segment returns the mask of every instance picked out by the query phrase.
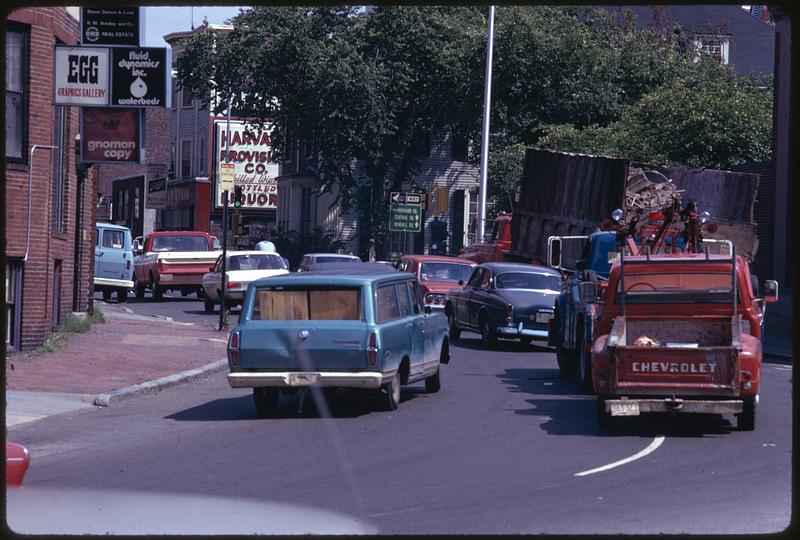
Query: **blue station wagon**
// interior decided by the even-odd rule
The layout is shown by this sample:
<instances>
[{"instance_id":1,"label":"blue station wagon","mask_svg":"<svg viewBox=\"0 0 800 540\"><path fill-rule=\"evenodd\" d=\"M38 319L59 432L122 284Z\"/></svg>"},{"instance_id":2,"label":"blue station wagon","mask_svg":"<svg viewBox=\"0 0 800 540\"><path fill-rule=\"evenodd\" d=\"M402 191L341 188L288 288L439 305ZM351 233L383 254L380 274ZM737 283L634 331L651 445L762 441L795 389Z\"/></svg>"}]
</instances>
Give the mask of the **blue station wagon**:
<instances>
[{"instance_id":1,"label":"blue station wagon","mask_svg":"<svg viewBox=\"0 0 800 540\"><path fill-rule=\"evenodd\" d=\"M252 388L256 409L264 416L277 410L280 393L291 394L304 387L353 388L375 390L385 409L394 410L400 403L400 386L424 380L427 392L438 392L440 388L440 364L449 362L449 340L446 317L425 308L419 284L412 274L397 272L385 265L363 264L336 265L336 269L297 273L271 277L252 282L247 291L237 326L231 331L228 344L229 383L232 388Z\"/></svg>"}]
</instances>

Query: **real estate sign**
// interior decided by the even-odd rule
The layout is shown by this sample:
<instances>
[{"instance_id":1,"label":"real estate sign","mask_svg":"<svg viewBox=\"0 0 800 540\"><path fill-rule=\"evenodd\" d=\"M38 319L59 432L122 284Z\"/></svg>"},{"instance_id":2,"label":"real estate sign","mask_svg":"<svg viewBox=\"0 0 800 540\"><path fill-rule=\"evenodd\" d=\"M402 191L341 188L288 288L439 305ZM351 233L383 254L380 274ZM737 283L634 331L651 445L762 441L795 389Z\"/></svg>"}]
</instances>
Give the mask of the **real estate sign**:
<instances>
[{"instance_id":1,"label":"real estate sign","mask_svg":"<svg viewBox=\"0 0 800 540\"><path fill-rule=\"evenodd\" d=\"M277 207L277 186L276 179L279 174L279 163L272 157L271 144L271 130L265 126L260 126L238 119L230 121L230 149L226 144L226 119L217 118L214 122L214 168L216 180L214 188L215 192L214 202L215 208L222 208L224 201L223 187L220 181L220 165L226 162L234 165L234 181L236 186L242 186L244 198L242 208L254 210L261 209L273 209ZM229 204L233 204L233 193L229 190Z\"/></svg>"}]
</instances>

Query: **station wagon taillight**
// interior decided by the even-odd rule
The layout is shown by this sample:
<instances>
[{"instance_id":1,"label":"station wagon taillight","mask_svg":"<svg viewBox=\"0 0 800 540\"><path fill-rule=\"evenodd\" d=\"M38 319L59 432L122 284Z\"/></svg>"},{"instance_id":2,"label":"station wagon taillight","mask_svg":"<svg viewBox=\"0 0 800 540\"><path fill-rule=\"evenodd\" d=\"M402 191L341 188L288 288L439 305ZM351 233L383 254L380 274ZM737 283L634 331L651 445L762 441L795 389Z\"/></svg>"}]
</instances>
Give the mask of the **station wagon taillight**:
<instances>
[{"instance_id":1,"label":"station wagon taillight","mask_svg":"<svg viewBox=\"0 0 800 540\"><path fill-rule=\"evenodd\" d=\"M367 351L368 361L370 366L375 367L377 364L378 351L379 351L377 344L377 335L375 332L371 332L368 340Z\"/></svg>"},{"instance_id":2,"label":"station wagon taillight","mask_svg":"<svg viewBox=\"0 0 800 540\"><path fill-rule=\"evenodd\" d=\"M230 334L229 338L228 347L228 359L231 367L238 367L239 363L239 331L235 331Z\"/></svg>"}]
</instances>

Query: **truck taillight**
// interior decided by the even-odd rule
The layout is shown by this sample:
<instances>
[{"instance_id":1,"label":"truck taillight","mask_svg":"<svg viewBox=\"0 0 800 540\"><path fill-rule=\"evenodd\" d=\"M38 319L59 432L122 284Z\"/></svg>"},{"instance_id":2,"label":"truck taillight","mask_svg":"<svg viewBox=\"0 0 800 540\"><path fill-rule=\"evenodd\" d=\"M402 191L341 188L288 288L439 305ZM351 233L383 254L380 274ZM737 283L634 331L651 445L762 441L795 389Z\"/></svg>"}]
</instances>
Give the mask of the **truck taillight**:
<instances>
[{"instance_id":1,"label":"truck taillight","mask_svg":"<svg viewBox=\"0 0 800 540\"><path fill-rule=\"evenodd\" d=\"M238 367L239 363L239 331L232 331L229 337L228 348L228 356L229 364L233 367Z\"/></svg>"},{"instance_id":2,"label":"truck taillight","mask_svg":"<svg viewBox=\"0 0 800 540\"><path fill-rule=\"evenodd\" d=\"M377 359L379 350L377 344L377 335L374 331L369 336L367 348L367 353L369 365L373 367L377 366Z\"/></svg>"},{"instance_id":3,"label":"truck taillight","mask_svg":"<svg viewBox=\"0 0 800 540\"><path fill-rule=\"evenodd\" d=\"M513 322L513 305L511 304L507 304L506 311L506 323L510 326Z\"/></svg>"}]
</instances>

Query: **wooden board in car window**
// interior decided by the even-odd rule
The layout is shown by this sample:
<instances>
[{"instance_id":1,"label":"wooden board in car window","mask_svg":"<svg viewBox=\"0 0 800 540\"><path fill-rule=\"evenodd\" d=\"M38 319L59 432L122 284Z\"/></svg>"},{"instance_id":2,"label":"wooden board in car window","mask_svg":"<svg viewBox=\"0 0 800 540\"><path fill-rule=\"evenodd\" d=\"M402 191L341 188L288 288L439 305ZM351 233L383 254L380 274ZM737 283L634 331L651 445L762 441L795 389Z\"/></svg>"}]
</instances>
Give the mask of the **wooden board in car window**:
<instances>
[{"instance_id":1,"label":"wooden board in car window","mask_svg":"<svg viewBox=\"0 0 800 540\"><path fill-rule=\"evenodd\" d=\"M360 290L349 289L351 290L314 290L308 291L309 296L310 318L316 320L360 320Z\"/></svg>"},{"instance_id":2,"label":"wooden board in car window","mask_svg":"<svg viewBox=\"0 0 800 540\"><path fill-rule=\"evenodd\" d=\"M261 290L258 294L260 317L261 320L309 320L308 301L307 291L279 291Z\"/></svg>"}]
</instances>

